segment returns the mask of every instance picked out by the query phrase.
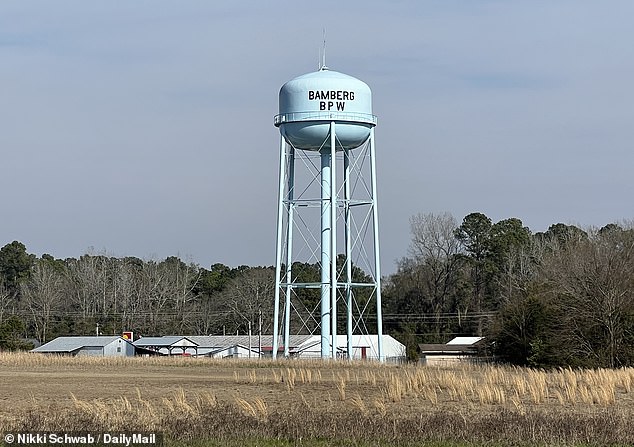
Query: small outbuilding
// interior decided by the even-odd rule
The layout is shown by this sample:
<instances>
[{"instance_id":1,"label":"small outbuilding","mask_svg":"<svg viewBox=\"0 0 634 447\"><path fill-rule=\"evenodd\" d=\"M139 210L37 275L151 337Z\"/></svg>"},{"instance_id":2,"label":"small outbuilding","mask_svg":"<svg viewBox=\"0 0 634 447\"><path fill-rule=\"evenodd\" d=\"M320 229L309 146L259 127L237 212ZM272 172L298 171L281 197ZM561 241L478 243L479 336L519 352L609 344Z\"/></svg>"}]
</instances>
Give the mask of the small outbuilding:
<instances>
[{"instance_id":1,"label":"small outbuilding","mask_svg":"<svg viewBox=\"0 0 634 447\"><path fill-rule=\"evenodd\" d=\"M127 340L119 336L69 336L67 337L59 337L30 351L36 353L76 356L111 357L111 356L122 357L130 357L135 355L135 347Z\"/></svg>"},{"instance_id":2,"label":"small outbuilding","mask_svg":"<svg viewBox=\"0 0 634 447\"><path fill-rule=\"evenodd\" d=\"M445 344L419 344L420 358L420 363L431 366L449 366L467 362L471 363L476 362L482 358L482 353L484 346L484 337L456 337Z\"/></svg>"}]
</instances>

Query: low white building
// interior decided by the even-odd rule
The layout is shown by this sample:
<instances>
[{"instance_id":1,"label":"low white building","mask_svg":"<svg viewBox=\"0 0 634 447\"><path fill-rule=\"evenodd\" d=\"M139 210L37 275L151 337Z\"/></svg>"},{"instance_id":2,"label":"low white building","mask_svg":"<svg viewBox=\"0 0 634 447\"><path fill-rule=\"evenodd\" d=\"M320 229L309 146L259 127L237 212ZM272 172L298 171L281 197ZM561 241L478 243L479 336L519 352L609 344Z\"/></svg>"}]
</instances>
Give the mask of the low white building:
<instances>
[{"instance_id":1,"label":"low white building","mask_svg":"<svg viewBox=\"0 0 634 447\"><path fill-rule=\"evenodd\" d=\"M226 335L224 336L178 336L142 337L134 342L134 346L163 355L180 355L202 357L225 358L272 358L273 335ZM289 352L291 357L298 358L321 358L321 335L291 335L289 341ZM352 335L352 359L359 360L378 360L378 335ZM406 354L405 346L389 335L383 335L383 347L385 360L391 362L401 362L405 360ZM337 335L337 357L341 359L347 359L347 335ZM282 357L284 350L282 338L280 336L278 358Z\"/></svg>"},{"instance_id":2,"label":"low white building","mask_svg":"<svg viewBox=\"0 0 634 447\"><path fill-rule=\"evenodd\" d=\"M70 336L66 337L59 337L30 351L35 353L52 354L74 356L113 356L126 357L135 355L135 347L127 340L119 336Z\"/></svg>"},{"instance_id":3,"label":"low white building","mask_svg":"<svg viewBox=\"0 0 634 447\"><path fill-rule=\"evenodd\" d=\"M235 344L235 345L219 348L215 350L209 351L203 355L207 357L216 358L247 358L256 359L262 357L261 351L258 350L257 347L251 347Z\"/></svg>"},{"instance_id":4,"label":"low white building","mask_svg":"<svg viewBox=\"0 0 634 447\"><path fill-rule=\"evenodd\" d=\"M352 353L351 358L354 360L378 360L379 356L378 349L378 335L373 335L352 335ZM382 339L384 359L388 362L404 362L406 358L406 346L388 335L383 335ZM290 351L291 355L298 358L321 358L321 335L313 335L301 344ZM348 359L347 335L337 335L337 358Z\"/></svg>"},{"instance_id":5,"label":"low white building","mask_svg":"<svg viewBox=\"0 0 634 447\"><path fill-rule=\"evenodd\" d=\"M273 335L243 335L227 335L193 336L188 337L199 345L199 354L215 357L249 357L249 351L251 353L250 357L272 357L273 343ZM289 342L289 349L293 349L311 337L310 335L291 335ZM280 336L280 343L278 357L283 351L284 347Z\"/></svg>"},{"instance_id":6,"label":"low white building","mask_svg":"<svg viewBox=\"0 0 634 447\"><path fill-rule=\"evenodd\" d=\"M253 358L272 357L273 335L218 335L216 336L177 336L143 337L135 341L134 345L138 348L161 355L180 355L202 357L227 358ZM291 335L289 350L293 349L311 337L310 335ZM280 343L280 353L284 348Z\"/></svg>"}]
</instances>

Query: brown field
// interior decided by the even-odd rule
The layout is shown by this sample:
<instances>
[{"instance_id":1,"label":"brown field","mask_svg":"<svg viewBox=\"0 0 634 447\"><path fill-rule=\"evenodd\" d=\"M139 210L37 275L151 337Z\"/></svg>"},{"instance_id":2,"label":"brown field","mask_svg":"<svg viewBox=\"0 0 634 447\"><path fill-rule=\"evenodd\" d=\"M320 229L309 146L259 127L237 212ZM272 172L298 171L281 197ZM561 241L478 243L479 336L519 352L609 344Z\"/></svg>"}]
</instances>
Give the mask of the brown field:
<instances>
[{"instance_id":1,"label":"brown field","mask_svg":"<svg viewBox=\"0 0 634 447\"><path fill-rule=\"evenodd\" d=\"M32 354L6 354L0 354L0 432L24 430L54 431L117 430L162 431L168 440L185 441L212 439L318 439L353 443L348 445L410 445L430 441L487 443L496 442L505 445L632 445L634 441L634 369L606 370L569 370L544 371L505 367L477 366L453 368L381 365L369 363L291 361L201 360L186 358L139 358L123 359L48 357Z\"/></svg>"}]
</instances>

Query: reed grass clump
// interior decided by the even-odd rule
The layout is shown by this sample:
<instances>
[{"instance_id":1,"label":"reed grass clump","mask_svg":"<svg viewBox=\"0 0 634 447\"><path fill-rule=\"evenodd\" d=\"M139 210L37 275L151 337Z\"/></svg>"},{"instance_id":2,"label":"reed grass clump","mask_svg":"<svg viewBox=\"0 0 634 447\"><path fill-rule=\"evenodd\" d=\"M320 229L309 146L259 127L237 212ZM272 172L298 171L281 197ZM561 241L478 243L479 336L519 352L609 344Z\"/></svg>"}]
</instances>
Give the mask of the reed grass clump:
<instances>
[{"instance_id":1,"label":"reed grass clump","mask_svg":"<svg viewBox=\"0 0 634 447\"><path fill-rule=\"evenodd\" d=\"M339 400L344 401L346 400L346 389L347 379L344 375L340 375L337 380L336 385L339 397Z\"/></svg>"}]
</instances>

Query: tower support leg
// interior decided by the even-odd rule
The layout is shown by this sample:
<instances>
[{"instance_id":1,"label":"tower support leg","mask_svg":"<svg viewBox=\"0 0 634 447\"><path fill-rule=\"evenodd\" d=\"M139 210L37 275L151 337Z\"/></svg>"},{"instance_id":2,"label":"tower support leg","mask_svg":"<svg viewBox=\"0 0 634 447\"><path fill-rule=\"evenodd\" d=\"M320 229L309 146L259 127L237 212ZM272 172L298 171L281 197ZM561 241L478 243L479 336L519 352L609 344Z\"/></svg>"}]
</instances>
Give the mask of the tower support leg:
<instances>
[{"instance_id":1,"label":"tower support leg","mask_svg":"<svg viewBox=\"0 0 634 447\"><path fill-rule=\"evenodd\" d=\"M331 255L330 251L331 225L331 155L329 150L323 149L320 156L321 158L321 358L328 358L330 355L330 287L331 281L330 274L330 261Z\"/></svg>"},{"instance_id":2,"label":"tower support leg","mask_svg":"<svg viewBox=\"0 0 634 447\"><path fill-rule=\"evenodd\" d=\"M382 310L381 289L381 275L380 264L379 241L379 226L378 219L376 177L376 160L375 151L374 128L370 130L370 147L371 169L371 177L373 225L374 232L373 237L374 252L375 282L376 288L375 292L377 321L377 344L379 361L384 362L385 358L383 348Z\"/></svg>"},{"instance_id":3,"label":"tower support leg","mask_svg":"<svg viewBox=\"0 0 634 447\"><path fill-rule=\"evenodd\" d=\"M337 228L336 220L337 212L337 193L336 170L336 126L334 120L330 124L330 146L331 168L331 190L330 194L331 200L330 217L331 223L330 258L330 271L331 314L332 350L332 358L337 359L337 294L338 285L337 264L337 248L336 244Z\"/></svg>"},{"instance_id":4,"label":"tower support leg","mask_svg":"<svg viewBox=\"0 0 634 447\"><path fill-rule=\"evenodd\" d=\"M276 261L275 284L274 307L273 336L272 357L276 359L279 347L279 314L280 298L281 276L281 268L283 229L284 198L286 155L286 143L283 135L280 135L280 154L278 186L278 206L277 223L276 246Z\"/></svg>"},{"instance_id":5,"label":"tower support leg","mask_svg":"<svg viewBox=\"0 0 634 447\"><path fill-rule=\"evenodd\" d=\"M290 338L290 321L292 284L292 261L293 239L293 221L295 206L293 199L294 195L295 149L291 146L289 149L288 172L288 178L287 193L288 199L286 236L287 240L286 247L286 280L284 318L284 357L289 358Z\"/></svg>"},{"instance_id":6,"label":"tower support leg","mask_svg":"<svg viewBox=\"0 0 634 447\"><path fill-rule=\"evenodd\" d=\"M351 360L353 355L352 336L353 330L352 311L353 307L352 302L352 244L351 229L350 200L350 166L349 149L344 149L344 210L345 232L346 279L345 290L347 313L346 311L347 347L347 359Z\"/></svg>"}]
</instances>

